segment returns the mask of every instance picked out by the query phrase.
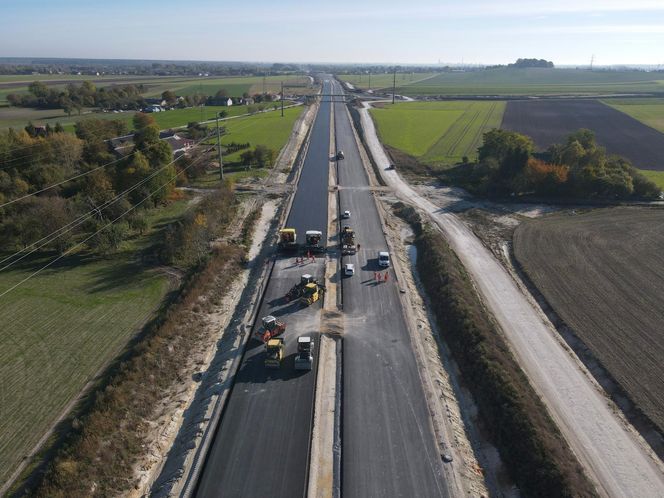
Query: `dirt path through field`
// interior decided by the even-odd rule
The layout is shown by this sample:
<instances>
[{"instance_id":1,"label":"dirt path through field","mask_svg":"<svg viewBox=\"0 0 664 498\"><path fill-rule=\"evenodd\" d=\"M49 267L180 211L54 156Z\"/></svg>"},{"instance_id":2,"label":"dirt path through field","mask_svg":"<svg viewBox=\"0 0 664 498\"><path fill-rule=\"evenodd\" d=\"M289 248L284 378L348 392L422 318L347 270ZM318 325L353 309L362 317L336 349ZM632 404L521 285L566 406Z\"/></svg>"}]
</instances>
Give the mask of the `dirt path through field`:
<instances>
[{"instance_id":1,"label":"dirt path through field","mask_svg":"<svg viewBox=\"0 0 664 498\"><path fill-rule=\"evenodd\" d=\"M605 496L655 497L664 495L664 472L638 434L617 414L583 365L564 348L552 326L521 292L508 273L474 234L458 217L416 193L394 170L386 170L390 162L379 141L367 108L360 111L366 141L384 179L399 197L425 211L442 231L473 279L485 302L498 321L521 365L589 474L598 485L600 493Z\"/></svg>"}]
</instances>

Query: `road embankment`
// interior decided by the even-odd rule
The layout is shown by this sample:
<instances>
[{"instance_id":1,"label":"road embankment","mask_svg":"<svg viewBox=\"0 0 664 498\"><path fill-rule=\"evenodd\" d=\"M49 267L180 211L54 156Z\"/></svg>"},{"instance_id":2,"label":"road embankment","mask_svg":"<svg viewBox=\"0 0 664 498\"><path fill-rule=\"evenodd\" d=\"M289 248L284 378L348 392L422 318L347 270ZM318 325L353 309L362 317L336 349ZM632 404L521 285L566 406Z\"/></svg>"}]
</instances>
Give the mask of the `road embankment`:
<instances>
[{"instance_id":1,"label":"road embankment","mask_svg":"<svg viewBox=\"0 0 664 498\"><path fill-rule=\"evenodd\" d=\"M595 496L596 492L545 408L511 353L502 335L498 330L474 289L471 281L460 262L441 234L422 223L416 211L401 204L396 213L410 223L416 233L415 244L418 250L417 266L421 281L433 307L433 312L444 340L449 346L462 373L463 377L477 404L486 427L513 479L525 494L535 496Z\"/></svg>"}]
</instances>

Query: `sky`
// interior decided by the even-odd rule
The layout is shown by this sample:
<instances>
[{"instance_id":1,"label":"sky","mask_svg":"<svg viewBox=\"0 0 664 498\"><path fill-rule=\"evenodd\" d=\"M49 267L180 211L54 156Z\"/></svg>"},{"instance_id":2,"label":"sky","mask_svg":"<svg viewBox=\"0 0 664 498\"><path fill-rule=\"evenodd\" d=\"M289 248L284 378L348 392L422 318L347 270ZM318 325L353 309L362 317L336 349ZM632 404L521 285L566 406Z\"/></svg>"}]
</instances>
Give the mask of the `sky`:
<instances>
[{"instance_id":1,"label":"sky","mask_svg":"<svg viewBox=\"0 0 664 498\"><path fill-rule=\"evenodd\" d=\"M333 62L434 64L438 63L497 64L528 57L543 58L560 65L588 65L592 56L596 65L631 64L664 65L664 0L410 0L398 3L390 0L321 1L278 0L112 0L0 0L0 57L42 57L283 62Z\"/></svg>"}]
</instances>

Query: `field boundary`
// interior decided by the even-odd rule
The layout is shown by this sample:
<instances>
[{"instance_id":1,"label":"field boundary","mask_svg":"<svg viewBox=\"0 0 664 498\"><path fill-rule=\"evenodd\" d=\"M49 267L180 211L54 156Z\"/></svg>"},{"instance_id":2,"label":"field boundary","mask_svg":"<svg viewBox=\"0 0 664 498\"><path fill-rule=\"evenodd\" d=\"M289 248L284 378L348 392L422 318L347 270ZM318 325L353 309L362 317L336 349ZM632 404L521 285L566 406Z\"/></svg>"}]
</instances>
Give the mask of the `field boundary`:
<instances>
[{"instance_id":1,"label":"field boundary","mask_svg":"<svg viewBox=\"0 0 664 498\"><path fill-rule=\"evenodd\" d=\"M525 294L534 301L534 305L546 316L557 332L561 341L572 350L585 367L628 423L641 437L658 458L664 463L664 435L654 422L644 413L629 394L595 355L573 328L559 315L527 273L514 254L513 243L505 244L504 256L504 265L515 281Z\"/></svg>"}]
</instances>

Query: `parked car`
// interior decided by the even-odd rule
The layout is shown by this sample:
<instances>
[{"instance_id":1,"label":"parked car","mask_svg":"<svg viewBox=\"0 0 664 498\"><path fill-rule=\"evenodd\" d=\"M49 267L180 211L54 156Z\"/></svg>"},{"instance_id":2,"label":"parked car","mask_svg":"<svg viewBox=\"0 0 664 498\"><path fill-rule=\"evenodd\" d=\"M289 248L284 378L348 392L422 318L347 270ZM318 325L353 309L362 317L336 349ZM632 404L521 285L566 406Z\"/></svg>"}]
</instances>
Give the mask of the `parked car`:
<instances>
[{"instance_id":1,"label":"parked car","mask_svg":"<svg viewBox=\"0 0 664 498\"><path fill-rule=\"evenodd\" d=\"M355 265L351 263L347 263L344 267L344 272L345 276L353 276L355 272L354 266Z\"/></svg>"}]
</instances>

